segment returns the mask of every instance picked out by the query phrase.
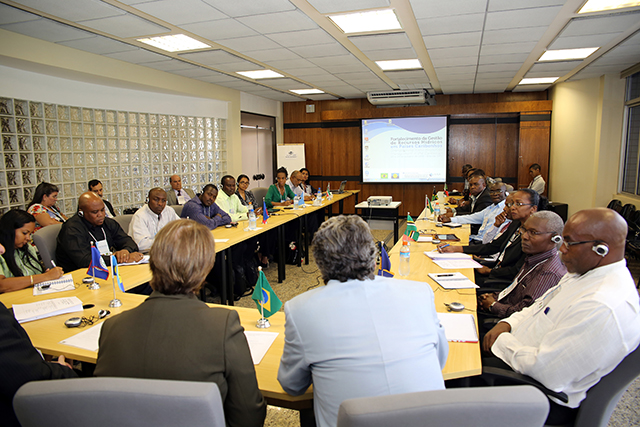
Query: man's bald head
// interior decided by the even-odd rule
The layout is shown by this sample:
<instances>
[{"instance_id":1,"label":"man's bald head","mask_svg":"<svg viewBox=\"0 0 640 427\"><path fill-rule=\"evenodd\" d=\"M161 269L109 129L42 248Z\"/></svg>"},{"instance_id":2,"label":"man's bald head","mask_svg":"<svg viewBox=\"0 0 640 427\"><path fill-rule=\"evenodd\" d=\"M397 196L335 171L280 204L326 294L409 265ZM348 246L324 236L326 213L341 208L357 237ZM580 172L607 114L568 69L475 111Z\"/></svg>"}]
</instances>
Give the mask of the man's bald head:
<instances>
[{"instance_id":1,"label":"man's bald head","mask_svg":"<svg viewBox=\"0 0 640 427\"><path fill-rule=\"evenodd\" d=\"M105 205L101 198L93 192L85 192L80 197L78 202L79 212L88 222L94 226L100 226L103 224L105 216Z\"/></svg>"},{"instance_id":2,"label":"man's bald head","mask_svg":"<svg viewBox=\"0 0 640 427\"><path fill-rule=\"evenodd\" d=\"M563 236L566 243L561 247L562 259L569 272L583 274L594 268L618 262L624 258L625 242L627 231L626 221L615 211L605 208L596 208L577 212L567 222L563 232ZM605 245L609 251L603 256L593 251L597 245ZM586 242L572 245L576 242Z\"/></svg>"},{"instance_id":3,"label":"man's bald head","mask_svg":"<svg viewBox=\"0 0 640 427\"><path fill-rule=\"evenodd\" d=\"M170 184L173 190L180 191L182 188L182 184L181 179L179 175L172 175L170 178Z\"/></svg>"}]
</instances>

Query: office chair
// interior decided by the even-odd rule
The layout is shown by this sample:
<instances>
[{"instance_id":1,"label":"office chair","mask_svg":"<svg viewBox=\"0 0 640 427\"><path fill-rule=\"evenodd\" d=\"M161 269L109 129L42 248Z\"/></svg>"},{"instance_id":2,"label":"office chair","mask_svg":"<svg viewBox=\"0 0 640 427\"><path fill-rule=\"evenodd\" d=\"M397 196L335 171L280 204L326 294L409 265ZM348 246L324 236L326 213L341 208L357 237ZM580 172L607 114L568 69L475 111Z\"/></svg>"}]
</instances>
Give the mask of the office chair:
<instances>
[{"instance_id":1,"label":"office chair","mask_svg":"<svg viewBox=\"0 0 640 427\"><path fill-rule=\"evenodd\" d=\"M129 230L129 225L134 215L130 214L126 214L124 215L119 215L114 218L120 225L124 231L124 232L128 234Z\"/></svg>"},{"instance_id":2,"label":"office chair","mask_svg":"<svg viewBox=\"0 0 640 427\"><path fill-rule=\"evenodd\" d=\"M549 411L549 402L542 392L531 386L514 386L510 387L500 387L460 388L344 400L339 408L337 427L390 427L394 426L413 427L509 427L514 425L514 419L519 427L542 427Z\"/></svg>"},{"instance_id":3,"label":"office chair","mask_svg":"<svg viewBox=\"0 0 640 427\"><path fill-rule=\"evenodd\" d=\"M173 208L178 216L181 217L181 214L184 207L184 205L172 205L171 207Z\"/></svg>"},{"instance_id":4,"label":"office chair","mask_svg":"<svg viewBox=\"0 0 640 427\"><path fill-rule=\"evenodd\" d=\"M252 190L251 190L255 198L257 206L254 206L254 209L257 209L258 207L262 207L263 203L263 199L266 195L268 191L268 187L259 187Z\"/></svg>"},{"instance_id":5,"label":"office chair","mask_svg":"<svg viewBox=\"0 0 640 427\"><path fill-rule=\"evenodd\" d=\"M217 384L209 382L195 382L126 378L101 377L97 378L68 379L30 382L22 386L15 395L13 404L16 415L23 427L34 427L38 426L59 427L113 426L124 427L150 426L157 427L189 426L226 427L221 397Z\"/></svg>"},{"instance_id":6,"label":"office chair","mask_svg":"<svg viewBox=\"0 0 640 427\"><path fill-rule=\"evenodd\" d=\"M574 424L569 424L563 427L606 427L613 411L621 397L628 387L640 374L640 346L624 358L612 372L601 378L599 382L587 391L586 398L581 402ZM484 367L483 368L483 377L489 376L497 378L508 379L512 381L517 381L521 384L527 384L535 386L546 394L566 403L568 399L565 393L553 392L532 378L515 372L493 367Z\"/></svg>"},{"instance_id":7,"label":"office chair","mask_svg":"<svg viewBox=\"0 0 640 427\"><path fill-rule=\"evenodd\" d=\"M44 263L44 268L53 268L56 260L57 237L60 231L62 224L53 224L42 228L33 234L32 238Z\"/></svg>"}]
</instances>

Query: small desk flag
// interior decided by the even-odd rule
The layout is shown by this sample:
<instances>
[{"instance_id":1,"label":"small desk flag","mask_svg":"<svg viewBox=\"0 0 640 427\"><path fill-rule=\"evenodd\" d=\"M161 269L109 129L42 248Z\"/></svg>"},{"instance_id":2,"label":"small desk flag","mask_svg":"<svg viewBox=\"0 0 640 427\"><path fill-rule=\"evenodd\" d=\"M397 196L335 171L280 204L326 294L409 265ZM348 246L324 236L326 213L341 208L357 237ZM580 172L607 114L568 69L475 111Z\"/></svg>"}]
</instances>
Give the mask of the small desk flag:
<instances>
[{"instance_id":1,"label":"small desk flag","mask_svg":"<svg viewBox=\"0 0 640 427\"><path fill-rule=\"evenodd\" d=\"M262 223L265 224L266 224L269 217L268 211L266 205L266 201L263 197L263 208L262 217L263 215Z\"/></svg>"},{"instance_id":2,"label":"small desk flag","mask_svg":"<svg viewBox=\"0 0 640 427\"><path fill-rule=\"evenodd\" d=\"M253 293L252 298L256 303L258 310L262 312L264 317L267 318L279 311L282 306L282 303L270 286L263 271L261 270Z\"/></svg>"},{"instance_id":3,"label":"small desk flag","mask_svg":"<svg viewBox=\"0 0 640 427\"><path fill-rule=\"evenodd\" d=\"M394 277L394 273L391 272L391 263L388 255L383 245L381 245L380 263L380 267L377 273L377 275L385 277Z\"/></svg>"},{"instance_id":4,"label":"small desk flag","mask_svg":"<svg viewBox=\"0 0 640 427\"><path fill-rule=\"evenodd\" d=\"M111 255L111 264L113 267L113 273L116 281L120 290L124 293L125 291L123 284L119 276L118 265L115 255Z\"/></svg>"},{"instance_id":5,"label":"small desk flag","mask_svg":"<svg viewBox=\"0 0 640 427\"><path fill-rule=\"evenodd\" d=\"M100 279L106 280L109 276L109 272L105 263L101 256L99 251L92 242L91 247L91 253L92 257L91 262L87 271L87 274Z\"/></svg>"},{"instance_id":6,"label":"small desk flag","mask_svg":"<svg viewBox=\"0 0 640 427\"><path fill-rule=\"evenodd\" d=\"M408 213L407 218L407 226L404 235L405 235L410 239L414 241L417 241L419 237L419 233L416 226L414 221L410 215Z\"/></svg>"}]
</instances>

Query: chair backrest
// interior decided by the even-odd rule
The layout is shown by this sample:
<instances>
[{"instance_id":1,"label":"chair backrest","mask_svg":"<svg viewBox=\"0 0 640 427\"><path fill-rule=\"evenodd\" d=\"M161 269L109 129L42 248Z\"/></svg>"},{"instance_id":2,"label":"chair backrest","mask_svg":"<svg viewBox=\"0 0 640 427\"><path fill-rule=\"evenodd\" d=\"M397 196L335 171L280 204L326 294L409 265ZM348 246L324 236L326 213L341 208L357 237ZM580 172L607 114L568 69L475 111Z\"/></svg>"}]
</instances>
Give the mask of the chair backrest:
<instances>
[{"instance_id":1,"label":"chair backrest","mask_svg":"<svg viewBox=\"0 0 640 427\"><path fill-rule=\"evenodd\" d=\"M129 226L133 216L132 214L128 214L124 215L120 215L114 218L120 225L124 231L124 232L128 234L129 230Z\"/></svg>"},{"instance_id":2,"label":"chair backrest","mask_svg":"<svg viewBox=\"0 0 640 427\"><path fill-rule=\"evenodd\" d=\"M601 378L598 383L588 390L586 398L581 402L574 426L575 427L606 427L612 414L616 405L631 382L633 382L640 374L640 346L632 352L611 372L607 375Z\"/></svg>"},{"instance_id":3,"label":"chair backrest","mask_svg":"<svg viewBox=\"0 0 640 427\"><path fill-rule=\"evenodd\" d=\"M252 190L251 190L255 198L258 207L262 207L262 202L268 191L268 187L259 187ZM257 209L258 208L254 206L254 208L256 208Z\"/></svg>"},{"instance_id":4,"label":"chair backrest","mask_svg":"<svg viewBox=\"0 0 640 427\"><path fill-rule=\"evenodd\" d=\"M519 427L542 427L549 413L549 403L547 397L533 386L506 386L495 387L462 388L353 399L346 400L340 405L337 427L388 427L392 426L415 427L453 427L502 427L513 426L516 419Z\"/></svg>"},{"instance_id":5,"label":"chair backrest","mask_svg":"<svg viewBox=\"0 0 640 427\"><path fill-rule=\"evenodd\" d=\"M68 379L30 382L22 386L15 395L13 405L17 417L23 427L49 426L54 427L117 426L121 427L148 426L160 427L169 426L206 426L225 427L224 413L219 390L215 383L123 378L100 377L96 378Z\"/></svg>"},{"instance_id":6,"label":"chair backrest","mask_svg":"<svg viewBox=\"0 0 640 427\"><path fill-rule=\"evenodd\" d=\"M171 207L173 208L178 216L181 217L181 215L184 205L172 205Z\"/></svg>"},{"instance_id":7,"label":"chair backrest","mask_svg":"<svg viewBox=\"0 0 640 427\"><path fill-rule=\"evenodd\" d=\"M415 427L482 427L486 426L497 427L513 426L516 419L519 427L542 427L549 413L549 401L542 392L531 386L507 386L503 387L460 388L344 400L340 406L337 427L388 427L392 426Z\"/></svg>"},{"instance_id":8,"label":"chair backrest","mask_svg":"<svg viewBox=\"0 0 640 427\"><path fill-rule=\"evenodd\" d=\"M62 224L53 224L42 228L32 235L32 237L34 242L43 261L45 268L53 268L56 260L57 237L60 231Z\"/></svg>"}]
</instances>

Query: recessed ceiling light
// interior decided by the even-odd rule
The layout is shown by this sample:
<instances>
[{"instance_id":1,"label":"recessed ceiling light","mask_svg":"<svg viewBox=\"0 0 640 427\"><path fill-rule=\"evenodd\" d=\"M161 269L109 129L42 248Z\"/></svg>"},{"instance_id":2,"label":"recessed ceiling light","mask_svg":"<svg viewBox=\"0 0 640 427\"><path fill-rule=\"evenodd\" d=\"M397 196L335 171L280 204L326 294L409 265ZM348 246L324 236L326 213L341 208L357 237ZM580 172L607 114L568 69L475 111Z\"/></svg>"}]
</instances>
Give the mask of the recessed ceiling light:
<instances>
[{"instance_id":1,"label":"recessed ceiling light","mask_svg":"<svg viewBox=\"0 0 640 427\"><path fill-rule=\"evenodd\" d=\"M276 78L280 78L284 77L284 76L274 71L270 70L258 70L254 71L246 71L238 72L236 73L252 79L259 79Z\"/></svg>"},{"instance_id":2,"label":"recessed ceiling light","mask_svg":"<svg viewBox=\"0 0 640 427\"><path fill-rule=\"evenodd\" d=\"M396 70L400 70L421 69L422 65L418 59L408 59L404 60L394 60L380 61L376 61L376 63L381 69L385 71Z\"/></svg>"},{"instance_id":3,"label":"recessed ceiling light","mask_svg":"<svg viewBox=\"0 0 640 427\"><path fill-rule=\"evenodd\" d=\"M568 49L550 50L546 51L540 58L539 61L553 61L570 60L583 59L587 57L597 50L599 47L594 47L592 48L584 48Z\"/></svg>"},{"instance_id":4,"label":"recessed ceiling light","mask_svg":"<svg viewBox=\"0 0 640 427\"><path fill-rule=\"evenodd\" d=\"M636 0L588 0L584 5L578 12L579 14L596 12L601 11L610 10L640 6L640 1Z\"/></svg>"},{"instance_id":5,"label":"recessed ceiling light","mask_svg":"<svg viewBox=\"0 0 640 427\"><path fill-rule=\"evenodd\" d=\"M301 89L297 90L290 90L290 91L300 95L319 94L325 93L324 91L317 89Z\"/></svg>"},{"instance_id":6,"label":"recessed ceiling light","mask_svg":"<svg viewBox=\"0 0 640 427\"><path fill-rule=\"evenodd\" d=\"M525 78L520 81L519 85L534 84L551 84L555 82L560 77L546 77L542 78Z\"/></svg>"},{"instance_id":7,"label":"recessed ceiling light","mask_svg":"<svg viewBox=\"0 0 640 427\"><path fill-rule=\"evenodd\" d=\"M343 32L348 34L355 33L379 31L394 30L402 29L394 10L390 9L377 10L328 16Z\"/></svg>"},{"instance_id":8,"label":"recessed ceiling light","mask_svg":"<svg viewBox=\"0 0 640 427\"><path fill-rule=\"evenodd\" d=\"M138 41L158 48L167 51L172 52L192 50L212 47L208 45L192 38L182 34L176 34L174 35L160 36L156 37L137 39Z\"/></svg>"}]
</instances>

